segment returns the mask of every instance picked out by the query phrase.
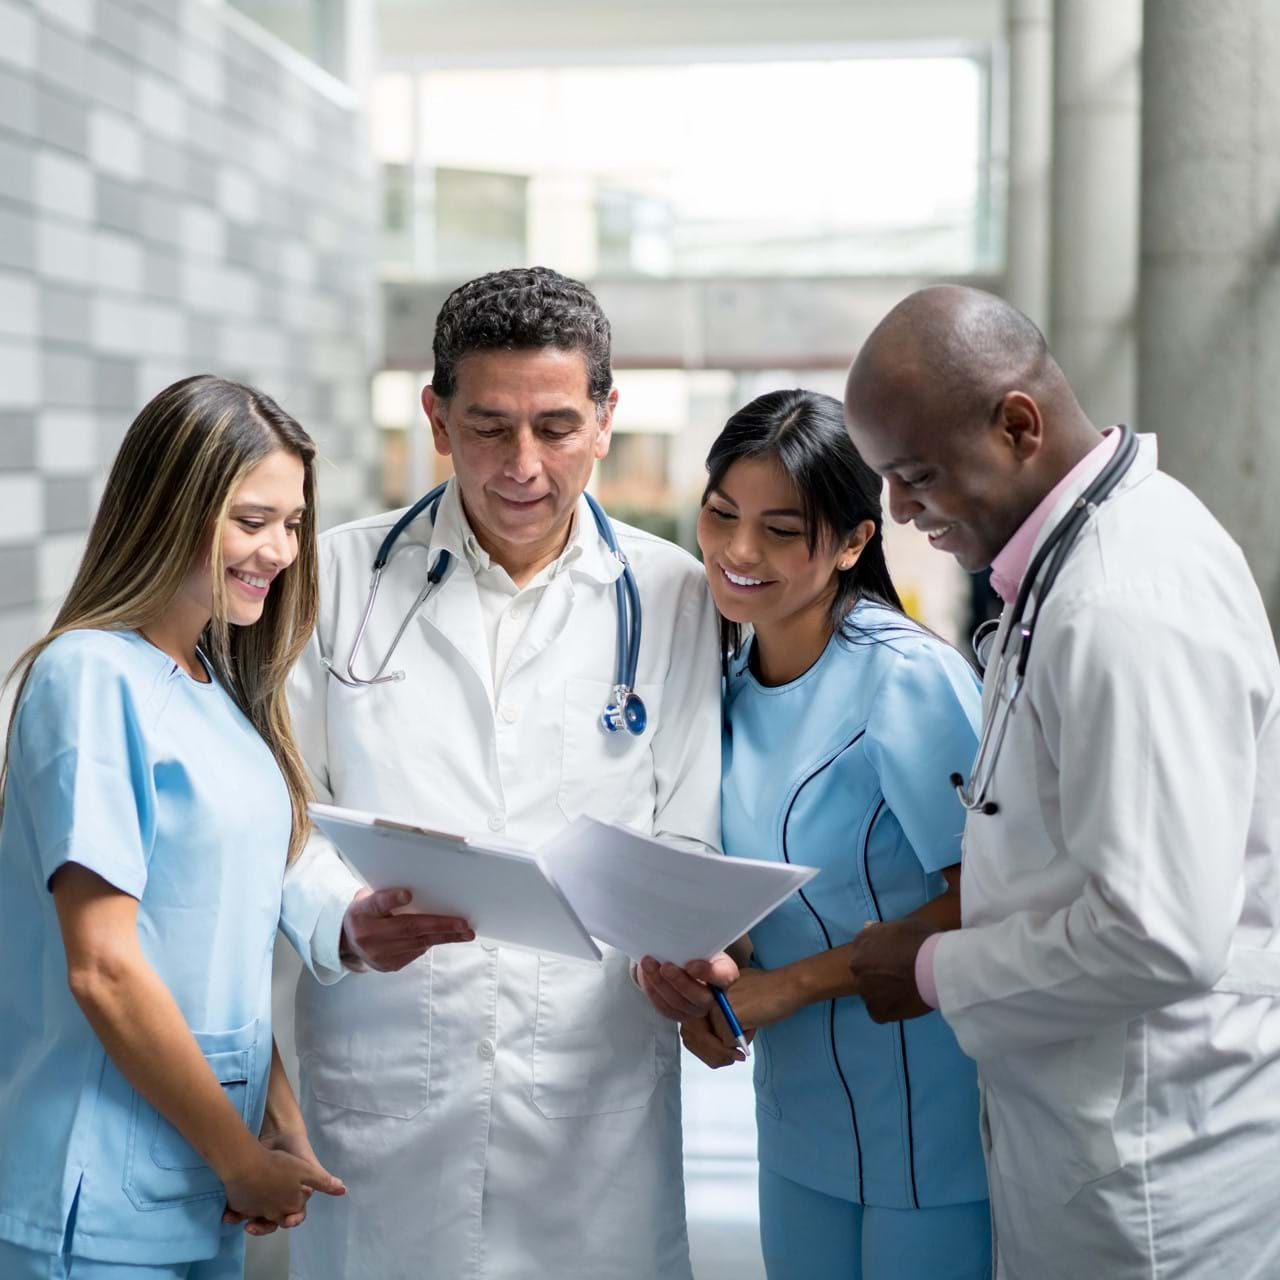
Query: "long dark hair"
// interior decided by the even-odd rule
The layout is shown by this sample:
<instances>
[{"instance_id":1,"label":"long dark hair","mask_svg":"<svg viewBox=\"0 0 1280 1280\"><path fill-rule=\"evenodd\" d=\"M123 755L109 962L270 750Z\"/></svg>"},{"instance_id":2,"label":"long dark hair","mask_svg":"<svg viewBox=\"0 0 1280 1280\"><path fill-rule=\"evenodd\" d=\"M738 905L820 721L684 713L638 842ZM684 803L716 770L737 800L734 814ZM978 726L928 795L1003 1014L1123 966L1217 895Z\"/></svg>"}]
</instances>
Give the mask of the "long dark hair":
<instances>
[{"instance_id":1,"label":"long dark hair","mask_svg":"<svg viewBox=\"0 0 1280 1280\"><path fill-rule=\"evenodd\" d=\"M876 529L850 570L836 570L837 584L829 611L833 630L850 640L865 632L851 624L850 615L860 599L875 601L905 616L885 560L882 531L881 480L856 451L844 427L842 405L833 397L803 389L768 392L739 409L728 421L711 448L705 464L709 475L702 502L720 485L731 466L743 458L775 460L795 486L802 505L810 554L822 543L843 544L864 521L872 521ZM741 652L742 626L721 617L721 648L726 661Z\"/></svg>"}]
</instances>

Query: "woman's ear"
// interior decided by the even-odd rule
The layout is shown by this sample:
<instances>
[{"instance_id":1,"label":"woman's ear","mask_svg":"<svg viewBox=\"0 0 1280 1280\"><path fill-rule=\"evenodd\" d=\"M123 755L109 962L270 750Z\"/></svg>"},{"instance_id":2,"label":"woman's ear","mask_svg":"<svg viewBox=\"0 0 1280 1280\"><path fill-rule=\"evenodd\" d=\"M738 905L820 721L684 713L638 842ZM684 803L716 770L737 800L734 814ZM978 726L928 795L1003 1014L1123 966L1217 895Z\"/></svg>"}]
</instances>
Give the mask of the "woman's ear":
<instances>
[{"instance_id":1,"label":"woman's ear","mask_svg":"<svg viewBox=\"0 0 1280 1280\"><path fill-rule=\"evenodd\" d=\"M876 533L875 523L870 519L860 522L850 536L837 559L836 566L839 571L844 572L853 568L867 544Z\"/></svg>"}]
</instances>

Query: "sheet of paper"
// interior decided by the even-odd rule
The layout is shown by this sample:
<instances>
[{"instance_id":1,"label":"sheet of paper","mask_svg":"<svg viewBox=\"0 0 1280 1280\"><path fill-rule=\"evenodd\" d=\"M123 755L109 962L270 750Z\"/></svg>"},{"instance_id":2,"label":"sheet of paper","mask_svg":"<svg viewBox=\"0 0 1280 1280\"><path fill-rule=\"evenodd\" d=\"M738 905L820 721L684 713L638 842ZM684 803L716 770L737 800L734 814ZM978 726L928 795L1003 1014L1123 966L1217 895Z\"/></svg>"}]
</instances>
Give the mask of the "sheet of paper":
<instances>
[{"instance_id":1,"label":"sheet of paper","mask_svg":"<svg viewBox=\"0 0 1280 1280\"><path fill-rule=\"evenodd\" d=\"M456 915L467 919L479 937L511 946L584 960L599 960L599 951L560 890L548 879L536 855L504 841L481 840L419 827L410 822L316 803L308 807L317 826L333 841L345 859L372 889L407 887L414 893L410 911Z\"/></svg>"},{"instance_id":2,"label":"sheet of paper","mask_svg":"<svg viewBox=\"0 0 1280 1280\"><path fill-rule=\"evenodd\" d=\"M582 817L539 849L539 859L593 937L637 958L647 954L682 965L691 959L710 957L738 938L818 873L814 868L683 850L625 828Z\"/></svg>"}]
</instances>

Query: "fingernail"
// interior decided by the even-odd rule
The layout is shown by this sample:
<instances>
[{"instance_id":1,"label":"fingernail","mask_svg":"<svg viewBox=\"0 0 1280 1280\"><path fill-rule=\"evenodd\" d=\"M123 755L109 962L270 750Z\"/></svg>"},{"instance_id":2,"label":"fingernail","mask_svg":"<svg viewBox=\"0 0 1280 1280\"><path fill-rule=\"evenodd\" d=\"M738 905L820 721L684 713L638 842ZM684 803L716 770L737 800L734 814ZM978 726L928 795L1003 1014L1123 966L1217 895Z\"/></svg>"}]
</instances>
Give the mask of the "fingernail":
<instances>
[{"instance_id":1,"label":"fingernail","mask_svg":"<svg viewBox=\"0 0 1280 1280\"><path fill-rule=\"evenodd\" d=\"M400 891L396 897L396 901L397 905L406 905L410 901L411 895L408 891Z\"/></svg>"}]
</instances>

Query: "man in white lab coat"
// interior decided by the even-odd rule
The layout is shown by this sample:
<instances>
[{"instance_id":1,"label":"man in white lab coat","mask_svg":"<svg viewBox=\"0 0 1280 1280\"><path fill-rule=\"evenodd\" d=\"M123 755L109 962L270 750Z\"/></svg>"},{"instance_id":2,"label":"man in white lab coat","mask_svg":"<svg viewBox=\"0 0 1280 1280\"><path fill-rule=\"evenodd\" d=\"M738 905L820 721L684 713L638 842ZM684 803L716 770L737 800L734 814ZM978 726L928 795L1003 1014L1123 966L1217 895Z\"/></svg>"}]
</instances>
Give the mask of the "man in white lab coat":
<instances>
[{"instance_id":1,"label":"man in white lab coat","mask_svg":"<svg viewBox=\"0 0 1280 1280\"><path fill-rule=\"evenodd\" d=\"M543 268L492 273L454 291L437 319L433 381L422 395L438 452L452 457L455 474L434 515L424 511L397 541L353 666L357 677L373 676L407 614L409 622L386 670L404 672L403 680L352 688L326 672L325 659L343 674L367 601L372 560L399 512L354 522L322 538L320 626L294 680L294 723L321 799L361 810L405 815L432 827L540 843L583 812L698 847L718 847L719 699L716 616L698 563L673 545L620 523L613 528L638 582L644 621L636 688L649 709L644 734L604 732L600 715L612 697L618 640L614 585L623 567L600 535L582 493L595 461L607 453L614 406L607 321L587 288ZM312 1212L292 1243L292 1276L313 1280L365 1277L378 1280L687 1280L690 1274L683 1204L677 1035L632 983L626 957L610 950L600 967L480 943L426 947L467 938L465 923L390 911L390 894L357 898L358 885L322 837L314 836L286 881L285 914L294 932L310 940L309 970L297 989L297 1034L304 1108L316 1153L342 1171L350 1192L343 1213ZM414 607L441 550L452 553L450 572ZM391 970L337 979L350 967Z\"/></svg>"},{"instance_id":2,"label":"man in white lab coat","mask_svg":"<svg viewBox=\"0 0 1280 1280\"><path fill-rule=\"evenodd\" d=\"M1280 669L1263 604L1240 550L1193 494L1157 469L1155 437L1140 436L1136 456L1112 493L1090 513L1051 590L1039 583L1026 681L989 780L976 770L985 810L970 811L965 831L962 930L929 938L908 923L872 926L860 936L851 964L871 1013L882 1021L913 1016L935 1003L979 1067L999 1280L1262 1280L1280 1275ZM1000 595L1013 602L1036 554L1092 482L1121 469L1119 429L1101 433L1087 420L1036 327L1002 301L976 291L941 287L912 295L881 323L852 365L845 406L852 440L887 480L892 515L915 524L970 572L990 565ZM1001 718L996 658L1012 621L1006 605L983 696L989 728Z\"/></svg>"}]
</instances>

